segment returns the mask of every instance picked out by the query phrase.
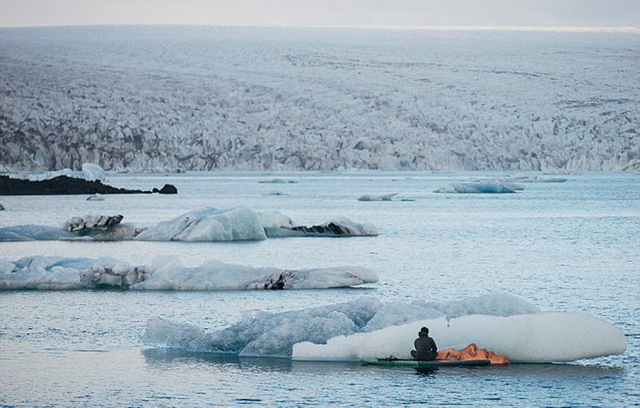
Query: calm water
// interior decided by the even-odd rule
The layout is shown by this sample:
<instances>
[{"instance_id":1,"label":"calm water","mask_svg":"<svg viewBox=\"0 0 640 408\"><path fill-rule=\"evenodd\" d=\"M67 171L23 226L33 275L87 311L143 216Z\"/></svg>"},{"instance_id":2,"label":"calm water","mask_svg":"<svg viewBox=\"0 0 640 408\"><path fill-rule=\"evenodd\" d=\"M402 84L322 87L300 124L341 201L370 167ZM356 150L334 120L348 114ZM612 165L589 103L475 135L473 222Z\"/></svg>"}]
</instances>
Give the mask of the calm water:
<instances>
[{"instance_id":1,"label":"calm water","mask_svg":"<svg viewBox=\"0 0 640 408\"><path fill-rule=\"evenodd\" d=\"M0 292L0 405L23 406L89 405L93 406L304 405L526 405L547 406L640 405L640 303L638 269L640 254L640 176L627 174L589 174L569 177L566 183L526 184L523 192L507 195L444 195L431 192L451 182L485 175L457 173L355 173L224 173L169 176L112 176L109 183L123 187L150 188L169 182L179 187L178 196L107 196L104 202L86 202L84 196L48 197L2 197L7 211L0 212L0 226L27 224L58 225L71 216L88 213L120 213L131 223L150 224L205 206L225 208L241 205L254 209L278 209L302 224L320 223L339 215L378 226L379 237L336 239L290 238L247 243L167 243L133 242L99 243L66 242L0 243L0 257L13 260L30 255L77 257L111 256L136 264L148 263L155 254L175 254L187 265L197 265L210 258L243 265L294 268L351 264L373 268L380 274L380 283L359 289L304 291L236 292L167 292L145 293L114 291L43 292ZM629 347L624 355L560 365L522 365L427 371L365 367L352 363L305 363L282 359L230 357L151 348L140 341L147 319L158 316L213 330L236 322L245 309L261 309L275 312L343 302L363 296L375 296L383 301L456 300L488 293L510 293L548 310L585 312L614 324L624 330ZM382 194L399 192L395 202L360 202L355 199L362 194ZM274 177L297 180L296 184L258 184Z\"/></svg>"}]
</instances>

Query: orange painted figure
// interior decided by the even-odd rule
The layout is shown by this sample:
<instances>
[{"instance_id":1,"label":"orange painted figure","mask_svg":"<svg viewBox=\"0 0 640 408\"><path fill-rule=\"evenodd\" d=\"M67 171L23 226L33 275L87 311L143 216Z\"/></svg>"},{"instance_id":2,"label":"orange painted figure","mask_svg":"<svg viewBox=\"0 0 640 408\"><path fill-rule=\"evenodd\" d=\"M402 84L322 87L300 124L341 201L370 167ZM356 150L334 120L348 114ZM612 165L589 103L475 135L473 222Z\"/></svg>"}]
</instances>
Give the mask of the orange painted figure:
<instances>
[{"instance_id":1,"label":"orange painted figure","mask_svg":"<svg viewBox=\"0 0 640 408\"><path fill-rule=\"evenodd\" d=\"M459 351L452 349L447 349L438 351L436 360L461 361L472 360L489 360L491 365L505 365L510 363L507 357L503 355L499 355L492 351L489 351L485 349L479 349L475 343L471 343L466 347Z\"/></svg>"}]
</instances>

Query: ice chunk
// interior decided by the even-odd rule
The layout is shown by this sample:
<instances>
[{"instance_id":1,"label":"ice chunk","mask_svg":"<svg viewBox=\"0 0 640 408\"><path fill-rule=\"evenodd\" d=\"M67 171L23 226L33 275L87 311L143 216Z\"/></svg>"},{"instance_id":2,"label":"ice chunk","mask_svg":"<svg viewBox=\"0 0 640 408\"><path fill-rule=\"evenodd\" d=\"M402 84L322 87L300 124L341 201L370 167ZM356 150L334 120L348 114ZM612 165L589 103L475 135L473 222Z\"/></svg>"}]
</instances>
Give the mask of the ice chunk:
<instances>
[{"instance_id":1,"label":"ice chunk","mask_svg":"<svg viewBox=\"0 0 640 408\"><path fill-rule=\"evenodd\" d=\"M198 267L189 268L182 265L177 259L170 257L155 257L151 265L135 267L125 262L110 258L90 259L82 258L30 257L14 262L0 260L0 289L8 290L37 289L59 290L88 289L100 287L127 288L145 290L214 290L275 289L308 289L346 287L377 282L377 276L373 270L359 267L340 267L297 270L281 270L273 268L253 268L237 265L226 264L213 260Z\"/></svg>"},{"instance_id":2,"label":"ice chunk","mask_svg":"<svg viewBox=\"0 0 640 408\"><path fill-rule=\"evenodd\" d=\"M367 357L384 357L392 354L400 358L409 358L414 339L422 326L427 326L440 348L461 348L472 342L483 348L487 348L508 356L512 362L545 362L566 361L622 353L627 345L621 331L608 323L582 313L541 313L536 306L508 295L488 295L454 302L401 304L397 303L385 305L373 298L363 298L352 302L275 314L263 312L257 312L222 330L206 333L194 327L155 319L149 322L144 336L147 343L207 352L276 357L292 356L299 359L326 360L352 360ZM462 316L448 319L445 315L447 311ZM404 324L407 320L415 320L411 323Z\"/></svg>"},{"instance_id":3,"label":"ice chunk","mask_svg":"<svg viewBox=\"0 0 640 408\"><path fill-rule=\"evenodd\" d=\"M143 241L184 241L199 242L253 240L265 240L266 236L258 216L253 210L242 207L227 210L208 209L192 211L182 215L170 221L160 223L139 234L135 239Z\"/></svg>"},{"instance_id":4,"label":"ice chunk","mask_svg":"<svg viewBox=\"0 0 640 408\"><path fill-rule=\"evenodd\" d=\"M277 178L273 178L275 179L267 180L262 180L258 181L258 183L265 184L292 184L297 183L297 182L293 180L289 180Z\"/></svg>"},{"instance_id":5,"label":"ice chunk","mask_svg":"<svg viewBox=\"0 0 640 408\"><path fill-rule=\"evenodd\" d=\"M378 278L375 272L369 269L360 267L340 267L297 270L281 270L274 268L256 268L222 263L215 260L210 260L201 266L193 268L184 267L178 261L169 261L163 266L156 263L149 268L151 276L148 280L134 285L131 289L180 290L236 290L259 289L309 289L347 287L376 282Z\"/></svg>"},{"instance_id":6,"label":"ice chunk","mask_svg":"<svg viewBox=\"0 0 640 408\"><path fill-rule=\"evenodd\" d=\"M373 358L393 355L399 358L410 358L410 351L418 332L423 325L429 327L431 335L440 349L451 348L461 348L470 343L475 343L481 348L486 348L507 356L511 362L564 362L623 353L626 349L625 337L621 330L608 323L583 313L555 313L551 312L510 316L467 315L449 321L443 317L435 319L420 321L401 326L392 326L376 331L332 338L324 345L309 342L299 343L293 346L293 358L309 360L354 360L362 358Z\"/></svg>"},{"instance_id":7,"label":"ice chunk","mask_svg":"<svg viewBox=\"0 0 640 408\"><path fill-rule=\"evenodd\" d=\"M89 201L105 201L105 198L100 194L94 194L89 196L88 196L86 200Z\"/></svg>"},{"instance_id":8,"label":"ice chunk","mask_svg":"<svg viewBox=\"0 0 640 408\"><path fill-rule=\"evenodd\" d=\"M295 225L291 218L281 212L269 210L258 212L258 216L261 224L263 228L276 228L285 227L290 228L295 226Z\"/></svg>"},{"instance_id":9,"label":"ice chunk","mask_svg":"<svg viewBox=\"0 0 640 408\"><path fill-rule=\"evenodd\" d=\"M71 232L92 228L113 226L122 222L123 216L118 214L113 216L103 215L87 215L80 217L74 217L66 221L64 227L67 230Z\"/></svg>"},{"instance_id":10,"label":"ice chunk","mask_svg":"<svg viewBox=\"0 0 640 408\"><path fill-rule=\"evenodd\" d=\"M21 226L13 226L0 228L0 242L28 241L39 240L59 240L76 238L76 235L66 230L60 228L47 226L27 225L23 225Z\"/></svg>"},{"instance_id":11,"label":"ice chunk","mask_svg":"<svg viewBox=\"0 0 640 408\"><path fill-rule=\"evenodd\" d=\"M393 194L379 195L363 195L358 198L358 201L391 201L393 196L394 197L399 193L391 193Z\"/></svg>"},{"instance_id":12,"label":"ice chunk","mask_svg":"<svg viewBox=\"0 0 640 408\"><path fill-rule=\"evenodd\" d=\"M227 328L206 334L193 326L173 323L158 319L153 319L148 322L144 337L145 343L161 346L167 346L194 351L237 354L245 356L261 356L290 357L293 344L303 341L323 342L336 335L354 333L366 324L381 306L380 302L373 298L362 298L351 302L276 314L261 312L256 313Z\"/></svg>"},{"instance_id":13,"label":"ice chunk","mask_svg":"<svg viewBox=\"0 0 640 408\"><path fill-rule=\"evenodd\" d=\"M15 262L10 262L3 260L0 269L0 290L22 290L27 289L56 290L92 289L101 287L122 288L126 287L124 279L127 278L127 282L138 282L146 278L144 268L136 268L124 262L108 258L95 259L47 257L38 256L23 258Z\"/></svg>"},{"instance_id":14,"label":"ice chunk","mask_svg":"<svg viewBox=\"0 0 640 408\"><path fill-rule=\"evenodd\" d=\"M496 182L471 182L467 183L460 183L454 184L435 190L434 193L459 193L482 194L492 194L515 193L515 190L508 185Z\"/></svg>"},{"instance_id":15,"label":"ice chunk","mask_svg":"<svg viewBox=\"0 0 640 408\"><path fill-rule=\"evenodd\" d=\"M84 163L82 166L82 172L85 179L89 181L93 181L98 180L98 181L103 180L104 176L104 170L99 165L91 163Z\"/></svg>"},{"instance_id":16,"label":"ice chunk","mask_svg":"<svg viewBox=\"0 0 640 408\"><path fill-rule=\"evenodd\" d=\"M377 236L378 234L376 227L369 223L362 224L352 221L344 217L340 217L323 224L308 227L304 226L269 228L265 229L267 237L329 237L352 236Z\"/></svg>"}]
</instances>

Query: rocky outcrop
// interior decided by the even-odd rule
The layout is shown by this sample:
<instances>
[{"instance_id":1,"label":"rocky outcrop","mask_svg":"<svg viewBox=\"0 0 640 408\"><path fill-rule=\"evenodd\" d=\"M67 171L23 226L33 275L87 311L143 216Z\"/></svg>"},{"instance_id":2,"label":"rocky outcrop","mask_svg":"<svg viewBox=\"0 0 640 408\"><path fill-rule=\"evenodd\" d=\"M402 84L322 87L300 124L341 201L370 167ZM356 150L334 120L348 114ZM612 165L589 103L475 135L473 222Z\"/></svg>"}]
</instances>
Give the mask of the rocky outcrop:
<instances>
[{"instance_id":1,"label":"rocky outcrop","mask_svg":"<svg viewBox=\"0 0 640 408\"><path fill-rule=\"evenodd\" d=\"M0 196L37 195L48 195L99 194L151 194L153 191L133 190L113 187L105 184L99 181L93 181L63 176L59 176L52 179L35 181L12 178L8 176L0 176ZM162 189L154 191L163 194L176 194L177 190L174 185L166 184Z\"/></svg>"}]
</instances>

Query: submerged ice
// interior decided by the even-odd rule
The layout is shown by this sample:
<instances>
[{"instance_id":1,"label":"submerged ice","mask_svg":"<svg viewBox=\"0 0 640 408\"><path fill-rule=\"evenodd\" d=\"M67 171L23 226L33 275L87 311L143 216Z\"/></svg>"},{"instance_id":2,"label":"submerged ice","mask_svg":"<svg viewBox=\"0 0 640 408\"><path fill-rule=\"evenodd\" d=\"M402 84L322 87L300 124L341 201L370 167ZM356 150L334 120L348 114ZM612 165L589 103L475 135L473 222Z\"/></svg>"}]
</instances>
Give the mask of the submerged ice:
<instances>
[{"instance_id":1,"label":"submerged ice","mask_svg":"<svg viewBox=\"0 0 640 408\"><path fill-rule=\"evenodd\" d=\"M295 270L283 270L275 268L253 268L239 265L227 264L211 260L198 267L185 267L177 259L170 257L156 257L150 265L133 266L126 262L108 258L97 259L46 257L39 256L23 258L14 262L0 259L0 290L63 290L109 288L117 288L139 290L241 290L264 289L319 289L355 286L378 281L376 273L370 269L359 267L338 267Z\"/></svg>"},{"instance_id":2,"label":"submerged ice","mask_svg":"<svg viewBox=\"0 0 640 408\"><path fill-rule=\"evenodd\" d=\"M176 323L157 318L149 321L144 336L144 341L151 345L214 353L229 353L244 356L290 357L311 360L351 360L367 357L384 357L392 354L400 358L408 358L417 331L424 325L429 326L439 348L461 348L472 342L508 356L510 360L518 362L540 362L567 361L621 353L627 348L624 336L620 330L608 323L583 313L556 313L542 312L534 305L509 295L486 295L453 302L424 302L384 304L373 298L363 298L350 302L281 313L256 312L245 316L237 323L221 330L209 332L192 325Z\"/></svg>"}]
</instances>

